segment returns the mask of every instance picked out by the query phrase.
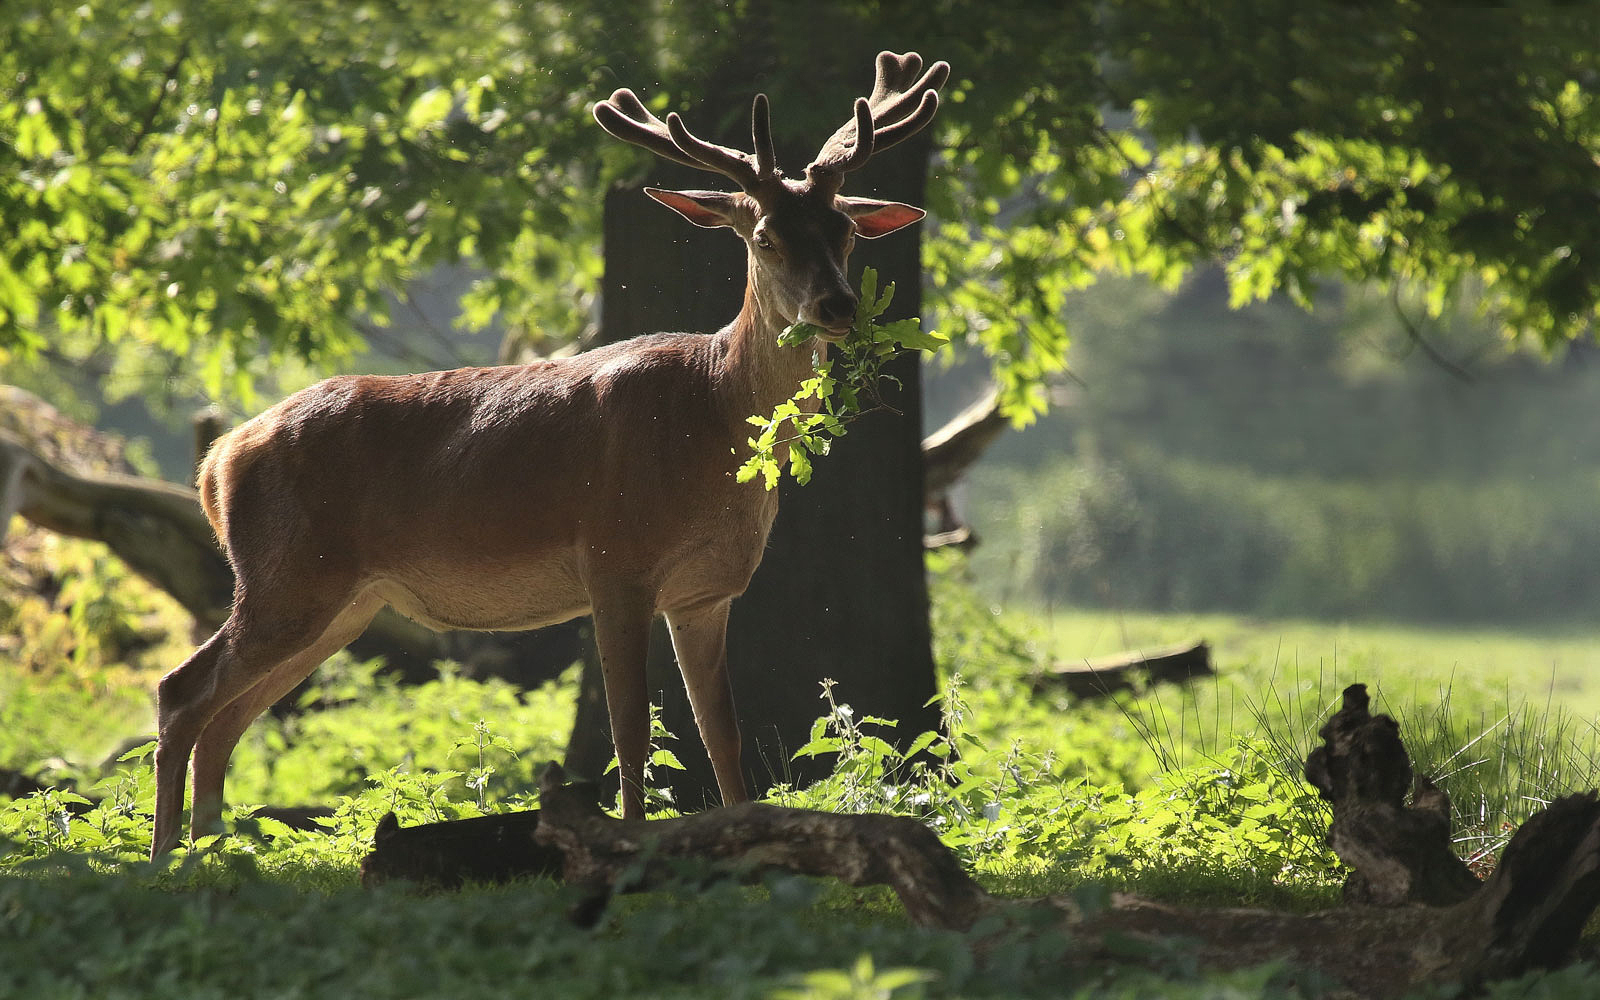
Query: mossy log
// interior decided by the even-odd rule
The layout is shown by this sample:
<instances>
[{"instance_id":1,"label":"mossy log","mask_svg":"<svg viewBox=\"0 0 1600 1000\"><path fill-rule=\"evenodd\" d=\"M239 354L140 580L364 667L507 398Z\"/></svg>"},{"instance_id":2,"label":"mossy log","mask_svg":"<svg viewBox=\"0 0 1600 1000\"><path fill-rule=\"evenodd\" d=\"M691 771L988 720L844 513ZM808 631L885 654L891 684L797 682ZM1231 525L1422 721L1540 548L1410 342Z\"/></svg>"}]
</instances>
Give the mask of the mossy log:
<instances>
[{"instance_id":1,"label":"mossy log","mask_svg":"<svg viewBox=\"0 0 1600 1000\"><path fill-rule=\"evenodd\" d=\"M707 861L743 878L768 870L835 878L852 886L888 885L896 892L912 921L923 926L967 930L992 902L927 825L910 818L876 814L851 815L747 803L676 818L652 821L616 819L602 812L588 783L568 784L560 765L550 764L541 775L541 821L533 836L538 842L558 848L564 857L564 878L601 899L619 888L638 892L678 878L678 861Z\"/></svg>"}]
</instances>

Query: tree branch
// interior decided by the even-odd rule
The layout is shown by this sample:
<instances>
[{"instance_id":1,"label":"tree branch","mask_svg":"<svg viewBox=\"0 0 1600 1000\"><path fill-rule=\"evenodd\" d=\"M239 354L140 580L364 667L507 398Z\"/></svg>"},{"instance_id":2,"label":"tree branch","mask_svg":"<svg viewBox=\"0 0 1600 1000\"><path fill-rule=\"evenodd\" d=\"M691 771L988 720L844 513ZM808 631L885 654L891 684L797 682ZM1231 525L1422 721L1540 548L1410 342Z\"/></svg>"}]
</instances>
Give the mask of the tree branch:
<instances>
[{"instance_id":1,"label":"tree branch","mask_svg":"<svg viewBox=\"0 0 1600 1000\"><path fill-rule=\"evenodd\" d=\"M1000 411L998 386L992 386L985 394L923 440L925 504L933 504L975 463L1008 425L1008 421Z\"/></svg>"},{"instance_id":2,"label":"tree branch","mask_svg":"<svg viewBox=\"0 0 1600 1000\"><path fill-rule=\"evenodd\" d=\"M131 137L124 151L129 156L134 154L153 129L169 90L174 89L182 64L186 61L191 41L185 39L181 44L172 62L168 67L154 99L148 108L139 129Z\"/></svg>"},{"instance_id":3,"label":"tree branch","mask_svg":"<svg viewBox=\"0 0 1600 1000\"><path fill-rule=\"evenodd\" d=\"M1443 371L1462 382L1470 383L1476 380L1473 373L1458 363L1446 357L1432 345L1422 332L1419 325L1408 316L1399 300L1399 290L1397 286L1391 292L1390 300L1393 312L1410 342L1432 362Z\"/></svg>"},{"instance_id":4,"label":"tree branch","mask_svg":"<svg viewBox=\"0 0 1600 1000\"><path fill-rule=\"evenodd\" d=\"M62 534L101 541L134 570L178 600L204 629L215 629L229 615L234 580L193 491L164 482L119 475L93 475L74 473L43 458L18 436L0 430L0 533L4 532L12 514L19 513L38 526Z\"/></svg>"}]
</instances>

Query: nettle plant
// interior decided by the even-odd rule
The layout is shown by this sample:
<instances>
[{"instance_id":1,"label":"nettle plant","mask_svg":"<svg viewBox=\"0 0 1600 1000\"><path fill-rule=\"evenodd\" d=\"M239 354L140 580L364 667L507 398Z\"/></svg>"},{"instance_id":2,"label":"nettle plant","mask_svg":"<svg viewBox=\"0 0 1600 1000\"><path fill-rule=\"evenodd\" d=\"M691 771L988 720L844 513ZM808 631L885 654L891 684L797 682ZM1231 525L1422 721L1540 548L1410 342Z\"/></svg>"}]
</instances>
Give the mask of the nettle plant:
<instances>
[{"instance_id":1,"label":"nettle plant","mask_svg":"<svg viewBox=\"0 0 1600 1000\"><path fill-rule=\"evenodd\" d=\"M795 394L777 406L770 415L752 415L748 421L761 430L748 443L753 452L736 474L741 484L761 476L766 490L775 489L781 474L786 449L789 475L804 486L812 475L812 455L827 455L834 439L845 435L849 423L866 414L883 410L900 412L884 400L879 386L886 380L898 385L900 381L882 369L905 350L937 351L949 342L936 332L922 330L919 318L914 317L883 323L877 321L893 301L895 286L892 281L878 294L878 274L870 267L863 270L858 306L848 334L836 343L837 351L831 359L820 352L813 355L815 375L802 381ZM787 327L778 337L781 346L797 346L828 332L808 323L798 322Z\"/></svg>"}]
</instances>

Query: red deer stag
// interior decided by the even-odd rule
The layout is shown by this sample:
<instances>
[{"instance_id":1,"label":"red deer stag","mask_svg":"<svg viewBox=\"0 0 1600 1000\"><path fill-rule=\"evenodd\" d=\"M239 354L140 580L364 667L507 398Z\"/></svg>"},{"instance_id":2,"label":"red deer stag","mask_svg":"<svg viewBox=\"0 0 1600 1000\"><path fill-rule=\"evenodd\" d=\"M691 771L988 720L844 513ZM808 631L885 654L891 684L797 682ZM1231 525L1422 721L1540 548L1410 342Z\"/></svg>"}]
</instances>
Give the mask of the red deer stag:
<instances>
[{"instance_id":1,"label":"red deer stag","mask_svg":"<svg viewBox=\"0 0 1600 1000\"><path fill-rule=\"evenodd\" d=\"M858 302L845 270L854 239L884 236L923 217L918 207L838 195L845 175L930 123L950 67L938 61L924 71L919 55L881 53L872 97L855 100L853 118L834 134L798 181L785 178L776 165L765 95L753 99L753 155L698 139L674 113L661 122L626 88L596 105L594 115L606 132L678 163L724 175L741 193L645 190L697 226L732 228L748 247L747 288L740 314L715 335L656 333L557 361L391 377L336 377L299 392L238 427L213 445L197 477L202 503L237 575L234 602L227 622L159 685L153 858L179 840L186 766L193 755L191 837L218 830L228 758L249 723L359 633L384 603L435 629L524 630L593 613L626 817L643 816L642 776L649 736L645 662L650 622L664 613L697 722L725 804L748 799L724 647L730 601L744 591L760 559L777 509L776 493L734 481L751 414L772 412L811 373L816 342L782 348L778 334L797 320L814 325L835 341L848 331Z\"/></svg>"}]
</instances>

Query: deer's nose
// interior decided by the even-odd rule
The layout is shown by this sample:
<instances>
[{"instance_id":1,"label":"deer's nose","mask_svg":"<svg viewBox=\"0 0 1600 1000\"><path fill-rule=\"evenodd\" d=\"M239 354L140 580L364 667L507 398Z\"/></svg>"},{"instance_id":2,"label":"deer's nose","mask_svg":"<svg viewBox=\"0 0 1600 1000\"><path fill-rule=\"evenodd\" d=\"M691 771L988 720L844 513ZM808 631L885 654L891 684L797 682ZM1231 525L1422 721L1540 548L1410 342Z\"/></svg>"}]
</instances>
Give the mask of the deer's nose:
<instances>
[{"instance_id":1,"label":"deer's nose","mask_svg":"<svg viewBox=\"0 0 1600 1000\"><path fill-rule=\"evenodd\" d=\"M816 303L816 315L820 325L832 330L840 330L849 326L854 317L858 301L855 295L840 289L827 294Z\"/></svg>"}]
</instances>

